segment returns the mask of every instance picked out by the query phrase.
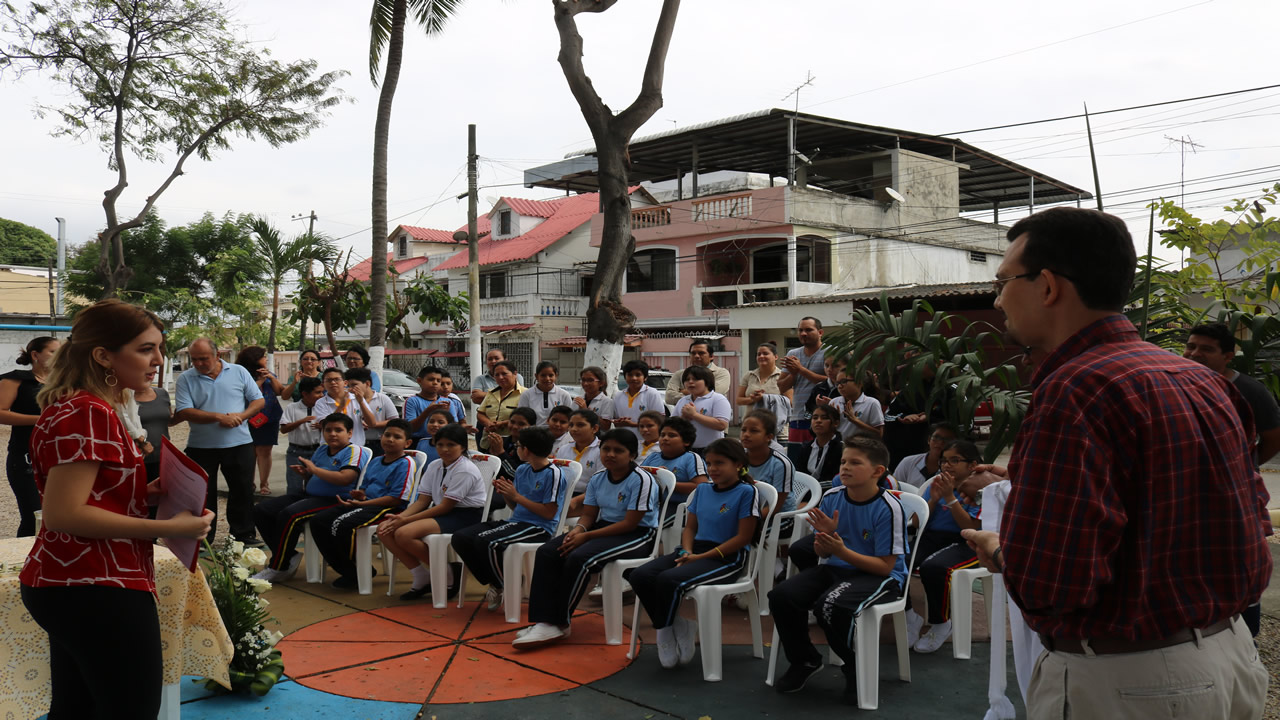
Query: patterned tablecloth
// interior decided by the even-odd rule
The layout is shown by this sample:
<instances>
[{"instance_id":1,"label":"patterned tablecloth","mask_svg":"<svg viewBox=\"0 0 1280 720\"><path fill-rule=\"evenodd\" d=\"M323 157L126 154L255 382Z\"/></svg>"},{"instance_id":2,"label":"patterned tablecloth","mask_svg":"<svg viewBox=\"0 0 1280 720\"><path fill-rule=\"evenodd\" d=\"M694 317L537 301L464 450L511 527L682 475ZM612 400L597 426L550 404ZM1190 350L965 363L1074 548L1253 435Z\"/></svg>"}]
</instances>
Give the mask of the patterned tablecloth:
<instances>
[{"instance_id":1,"label":"patterned tablecloth","mask_svg":"<svg viewBox=\"0 0 1280 720\"><path fill-rule=\"evenodd\" d=\"M183 675L210 677L229 688L228 666L233 655L233 645L224 627L202 571L189 572L167 548L155 546L156 593L163 655L163 684L176 685ZM20 720L39 717L48 711L51 700L48 637L34 621L21 601L18 573L33 543L33 538L0 540L0 705L0 718Z\"/></svg>"}]
</instances>

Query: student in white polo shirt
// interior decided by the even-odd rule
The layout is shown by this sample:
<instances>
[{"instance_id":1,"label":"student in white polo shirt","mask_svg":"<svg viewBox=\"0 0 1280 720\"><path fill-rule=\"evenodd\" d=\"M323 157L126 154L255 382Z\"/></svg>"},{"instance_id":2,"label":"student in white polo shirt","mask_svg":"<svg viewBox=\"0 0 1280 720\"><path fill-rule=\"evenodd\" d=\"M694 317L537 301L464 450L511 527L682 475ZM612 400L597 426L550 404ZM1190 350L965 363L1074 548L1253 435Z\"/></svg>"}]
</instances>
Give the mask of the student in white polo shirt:
<instances>
[{"instance_id":1,"label":"student in white polo shirt","mask_svg":"<svg viewBox=\"0 0 1280 720\"><path fill-rule=\"evenodd\" d=\"M675 414L688 420L694 424L696 431L694 451L702 455L706 447L716 440L723 438L732 414L732 407L727 398L715 390L715 382L713 372L704 367L692 366L685 369L681 376L688 394L681 398L675 408Z\"/></svg>"}]
</instances>

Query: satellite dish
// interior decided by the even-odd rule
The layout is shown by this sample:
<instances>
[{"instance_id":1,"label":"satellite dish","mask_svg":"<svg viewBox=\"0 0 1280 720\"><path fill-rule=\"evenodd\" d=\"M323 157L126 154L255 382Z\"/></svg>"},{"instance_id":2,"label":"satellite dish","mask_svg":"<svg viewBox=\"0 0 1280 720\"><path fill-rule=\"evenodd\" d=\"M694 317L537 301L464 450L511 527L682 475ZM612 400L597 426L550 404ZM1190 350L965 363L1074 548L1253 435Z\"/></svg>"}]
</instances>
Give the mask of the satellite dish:
<instances>
[{"instance_id":1,"label":"satellite dish","mask_svg":"<svg viewBox=\"0 0 1280 720\"><path fill-rule=\"evenodd\" d=\"M905 198L902 194L890 187L883 188L884 195L889 199L884 202L896 202L900 203L905 202Z\"/></svg>"},{"instance_id":2,"label":"satellite dish","mask_svg":"<svg viewBox=\"0 0 1280 720\"><path fill-rule=\"evenodd\" d=\"M467 230L457 230L453 235L453 240L460 243L469 242L469 234Z\"/></svg>"}]
</instances>

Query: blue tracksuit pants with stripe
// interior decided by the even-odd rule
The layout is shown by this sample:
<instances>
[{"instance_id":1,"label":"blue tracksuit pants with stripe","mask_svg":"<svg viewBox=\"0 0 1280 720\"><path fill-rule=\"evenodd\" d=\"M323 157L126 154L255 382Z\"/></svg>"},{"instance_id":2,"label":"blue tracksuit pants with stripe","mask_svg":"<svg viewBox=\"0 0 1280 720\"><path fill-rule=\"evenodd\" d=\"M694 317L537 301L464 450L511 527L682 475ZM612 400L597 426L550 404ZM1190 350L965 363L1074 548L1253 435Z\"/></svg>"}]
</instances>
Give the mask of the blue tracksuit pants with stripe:
<instances>
[{"instance_id":1,"label":"blue tracksuit pants with stripe","mask_svg":"<svg viewBox=\"0 0 1280 720\"><path fill-rule=\"evenodd\" d=\"M644 557L652 550L655 530L651 528L638 528L627 533L596 538L587 541L564 557L560 553L560 546L566 536L562 535L545 542L536 552L527 617L532 623L543 622L563 627L570 624L570 618L577 605L590 586L590 576L610 561ZM594 530L606 525L597 525Z\"/></svg>"},{"instance_id":2,"label":"blue tracksuit pants with stripe","mask_svg":"<svg viewBox=\"0 0 1280 720\"><path fill-rule=\"evenodd\" d=\"M851 668L856 667L854 651L854 632L857 615L866 607L896 599L902 594L898 581L891 578L873 575L851 568L823 564L802 571L774 587L769 594L769 605L786 657L790 663L821 663L822 657L809 638L808 613L814 612L832 650Z\"/></svg>"},{"instance_id":3,"label":"blue tracksuit pants with stripe","mask_svg":"<svg viewBox=\"0 0 1280 720\"><path fill-rule=\"evenodd\" d=\"M730 583L739 576L749 553L741 550L723 559L717 556L696 560L677 566L675 553L659 557L628 573L627 578L640 601L649 615L656 629L668 627L675 621L681 599L686 593L699 585ZM710 541L694 542L693 553L698 554L712 550L718 544Z\"/></svg>"}]
</instances>

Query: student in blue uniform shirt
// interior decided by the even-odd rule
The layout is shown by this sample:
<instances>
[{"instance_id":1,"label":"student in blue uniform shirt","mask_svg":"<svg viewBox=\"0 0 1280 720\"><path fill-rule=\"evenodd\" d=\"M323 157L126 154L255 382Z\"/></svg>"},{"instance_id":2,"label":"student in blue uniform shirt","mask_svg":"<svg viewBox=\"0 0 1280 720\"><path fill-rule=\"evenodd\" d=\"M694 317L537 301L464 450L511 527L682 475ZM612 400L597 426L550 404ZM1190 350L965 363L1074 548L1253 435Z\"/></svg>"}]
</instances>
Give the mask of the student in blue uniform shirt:
<instances>
[{"instance_id":1,"label":"student in blue uniform shirt","mask_svg":"<svg viewBox=\"0 0 1280 720\"><path fill-rule=\"evenodd\" d=\"M802 690L808 678L822 669L822 655L809 639L808 614L814 612L831 648L845 663L845 703L857 704L854 627L858 614L866 607L900 598L906 580L907 513L896 496L878 485L889 460L887 447L877 438L855 436L846 441L842 452L840 475L842 485L825 492L818 506L809 512L809 521L816 531L815 549L824 562L805 570L775 586L767 598L790 668L774 683L777 692L788 693Z\"/></svg>"},{"instance_id":2,"label":"student in blue uniform shirt","mask_svg":"<svg viewBox=\"0 0 1280 720\"><path fill-rule=\"evenodd\" d=\"M776 430L776 418L770 411L754 410L747 415L740 428L740 439L749 459L748 472L759 482L768 482L778 490L777 506L780 511L795 510L796 500L793 490L795 468L786 453L773 447L772 443ZM784 523L783 532L788 532L790 525Z\"/></svg>"},{"instance_id":3,"label":"student in blue uniform shirt","mask_svg":"<svg viewBox=\"0 0 1280 720\"><path fill-rule=\"evenodd\" d=\"M656 477L634 464L639 442L631 430L615 429L604 434L599 445L604 469L590 479L578 523L566 533L543 544L536 553L529 605L529 620L535 624L521 632L512 643L515 648L525 649L535 647L567 637L570 631L570 617L589 585L590 576L612 560L643 557L653 546L661 497Z\"/></svg>"},{"instance_id":4,"label":"student in blue uniform shirt","mask_svg":"<svg viewBox=\"0 0 1280 720\"><path fill-rule=\"evenodd\" d=\"M663 527L669 527L675 519L674 507L686 500L698 484L706 482L708 478L707 465L703 457L692 451L692 445L696 437L696 430L691 422L681 417L670 417L663 421L658 439L658 447L643 458L640 464L646 467L661 467L670 470L676 478L675 490L668 502L668 514Z\"/></svg>"},{"instance_id":5,"label":"student in blue uniform shirt","mask_svg":"<svg viewBox=\"0 0 1280 720\"><path fill-rule=\"evenodd\" d=\"M518 432L516 448L522 462L516 470L514 482L500 475L495 482L495 492L503 496L507 506L515 508L508 521L485 521L454 533L451 542L455 552L479 582L489 585L485 600L486 610L495 611L501 607L503 599L503 555L507 547L514 543L543 542L551 538L558 520L561 503L565 502L568 488L562 469L549 457L552 443L551 434L544 427L526 427Z\"/></svg>"},{"instance_id":6,"label":"student in blue uniform shirt","mask_svg":"<svg viewBox=\"0 0 1280 720\"><path fill-rule=\"evenodd\" d=\"M696 586L732 582L740 573L748 559L750 546L759 521L758 494L747 470L746 454L739 443L731 439L720 439L707 446L705 462L712 482L699 485L688 500L687 515L680 546L675 552L655 559L628 573L628 579L657 631L657 648L660 663L665 669L688 663L693 659L697 625L677 614L681 598Z\"/></svg>"},{"instance_id":7,"label":"student in blue uniform shirt","mask_svg":"<svg viewBox=\"0 0 1280 720\"><path fill-rule=\"evenodd\" d=\"M406 450L409 443L410 428L407 422L397 417L387 421L380 438L383 454L372 459L365 467L361 487L351 491L349 500L339 499L339 506L318 513L310 519L312 538L326 561L340 575L333 583L333 587L341 589L354 587L358 584L354 558L355 544L355 533L359 528L375 525L381 521L382 517L403 505L403 496L415 470Z\"/></svg>"},{"instance_id":8,"label":"student in blue uniform shirt","mask_svg":"<svg viewBox=\"0 0 1280 720\"><path fill-rule=\"evenodd\" d=\"M321 511L340 506L340 498L348 498L354 489L360 472L373 455L369 448L351 442L353 422L350 416L343 413L332 413L319 421L323 443L309 459L303 457L293 469L307 479L302 492L262 500L255 505L253 512L255 525L272 552L271 561L260 574L260 579L280 579L292 576L300 564L301 556L295 552L296 543L310 518Z\"/></svg>"}]
</instances>

